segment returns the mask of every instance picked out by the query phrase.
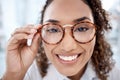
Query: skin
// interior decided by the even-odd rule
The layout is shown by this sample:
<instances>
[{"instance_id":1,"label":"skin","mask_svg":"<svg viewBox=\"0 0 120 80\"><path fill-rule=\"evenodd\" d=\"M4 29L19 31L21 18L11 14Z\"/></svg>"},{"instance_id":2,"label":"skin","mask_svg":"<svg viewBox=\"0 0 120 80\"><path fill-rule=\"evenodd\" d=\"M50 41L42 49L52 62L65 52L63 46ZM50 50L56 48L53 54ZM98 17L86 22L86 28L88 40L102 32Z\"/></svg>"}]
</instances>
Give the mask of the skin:
<instances>
[{"instance_id":1,"label":"skin","mask_svg":"<svg viewBox=\"0 0 120 80\"><path fill-rule=\"evenodd\" d=\"M48 58L51 62L56 68L60 73L66 76L70 76L68 77L74 80L78 80L82 75L84 72L85 66L90 59L92 55L94 48L95 42L95 38L89 43L85 44L81 44L75 41L71 35L70 29L66 29L65 31L65 35L63 40L58 44L53 45L49 44L45 44L47 43L43 42L43 47L44 45L45 52ZM52 22L49 20L54 20L54 23L57 23L61 25L69 24L72 25L76 23L73 21L79 18L86 17L90 19L85 19L85 21L89 21L93 23L94 23L91 11L89 7L84 3L80 0L55 0L50 4L45 12L44 19L43 23L47 23ZM81 55L78 60L74 63L72 64L66 63L62 63L59 61L58 60L55 55L57 54L67 56L74 55L78 53L81 53ZM66 26L69 27L71 26Z\"/></svg>"},{"instance_id":2,"label":"skin","mask_svg":"<svg viewBox=\"0 0 120 80\"><path fill-rule=\"evenodd\" d=\"M8 41L6 49L6 71L4 75L3 80L23 80L24 77L28 69L33 62L37 54L38 48L41 41L40 34L36 31L42 26L40 25L26 25L26 26L18 28L14 31L12 35ZM65 31L65 35L63 40L58 44L54 45L47 44L43 42L43 44L46 54L48 58L53 64L58 71L62 74L74 80L78 80L83 73L84 73L85 67L85 66L91 57L92 55L95 43L95 38L89 43L85 44L81 44L77 42L72 38L71 33L69 28L68 27ZM86 19L87 21L94 22L90 8L80 0L54 0L48 7L45 13L44 18L44 23L47 23L49 19L51 19L58 20L61 25L67 24L71 24L71 25L75 24L74 20L81 18L85 16L86 17L90 19ZM56 54L66 55L67 56L77 54L77 53L81 53L81 56L77 60L75 63L71 64L67 63L63 63L59 62L55 55ZM32 39L32 43L29 47L27 44L27 39Z\"/></svg>"},{"instance_id":3,"label":"skin","mask_svg":"<svg viewBox=\"0 0 120 80\"><path fill-rule=\"evenodd\" d=\"M6 49L6 55L7 53L6 60L6 71L4 75L3 80L23 80L23 79L25 75L25 74L30 66L33 62L37 53L39 45L37 44L41 41L40 36L40 34L35 32L37 32L37 28L38 29L42 26L40 25L36 25L38 26L32 25L26 25L26 26L18 28L15 30L8 41ZM29 47L27 44L27 39L32 39L32 43Z\"/></svg>"}]
</instances>

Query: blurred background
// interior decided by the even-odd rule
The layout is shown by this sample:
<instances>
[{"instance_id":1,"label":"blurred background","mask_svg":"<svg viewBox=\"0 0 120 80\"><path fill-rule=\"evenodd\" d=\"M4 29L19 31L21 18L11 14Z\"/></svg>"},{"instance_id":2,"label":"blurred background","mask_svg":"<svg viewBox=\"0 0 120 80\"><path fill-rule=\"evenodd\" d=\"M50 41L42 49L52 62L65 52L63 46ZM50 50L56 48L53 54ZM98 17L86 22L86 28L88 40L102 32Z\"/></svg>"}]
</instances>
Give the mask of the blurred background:
<instances>
[{"instance_id":1,"label":"blurred background","mask_svg":"<svg viewBox=\"0 0 120 80\"><path fill-rule=\"evenodd\" d=\"M45 3L46 0L0 0L0 77L2 76L5 71L5 65L6 67L5 60L5 54L6 54L5 50L6 44L11 34L14 30L15 28L28 24L38 24L39 22L40 17L40 13L42 8ZM114 54L113 58L115 59L118 66L120 67L120 0L102 0L103 6L108 12L110 16L110 21L113 28L109 33L106 33L106 37L108 41L109 41L112 46L112 51L113 49Z\"/></svg>"}]
</instances>

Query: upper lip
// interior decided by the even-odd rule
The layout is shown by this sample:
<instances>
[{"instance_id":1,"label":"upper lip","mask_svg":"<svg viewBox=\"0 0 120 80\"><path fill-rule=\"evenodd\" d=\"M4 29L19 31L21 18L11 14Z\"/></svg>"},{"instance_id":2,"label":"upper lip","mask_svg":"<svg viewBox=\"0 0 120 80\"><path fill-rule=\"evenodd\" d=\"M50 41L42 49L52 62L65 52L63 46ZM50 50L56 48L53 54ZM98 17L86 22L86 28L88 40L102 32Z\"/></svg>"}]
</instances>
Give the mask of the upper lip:
<instances>
[{"instance_id":1,"label":"upper lip","mask_svg":"<svg viewBox=\"0 0 120 80\"><path fill-rule=\"evenodd\" d=\"M65 56L69 56L80 55L82 53L60 53L62 54L57 54L55 55Z\"/></svg>"}]
</instances>

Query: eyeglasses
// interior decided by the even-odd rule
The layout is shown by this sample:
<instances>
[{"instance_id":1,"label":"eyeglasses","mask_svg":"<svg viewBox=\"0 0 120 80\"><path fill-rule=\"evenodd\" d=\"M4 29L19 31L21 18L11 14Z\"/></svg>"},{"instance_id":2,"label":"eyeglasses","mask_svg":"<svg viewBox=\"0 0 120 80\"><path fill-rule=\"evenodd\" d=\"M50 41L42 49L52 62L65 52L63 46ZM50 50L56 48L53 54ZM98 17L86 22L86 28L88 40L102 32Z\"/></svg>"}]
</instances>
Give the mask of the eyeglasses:
<instances>
[{"instance_id":1,"label":"eyeglasses","mask_svg":"<svg viewBox=\"0 0 120 80\"><path fill-rule=\"evenodd\" d=\"M57 44L61 42L64 37L65 33L65 28L71 28L71 31L72 35L71 35L74 39L76 41L82 44L88 43L94 39L96 31L96 27L95 24L92 23L87 21L83 21L78 23L77 23L73 25L66 25L62 26L58 24L52 23L43 24L41 28L41 29L38 30L38 32L40 32L42 39L45 43L50 44ZM68 27L69 26L71 27Z\"/></svg>"}]
</instances>

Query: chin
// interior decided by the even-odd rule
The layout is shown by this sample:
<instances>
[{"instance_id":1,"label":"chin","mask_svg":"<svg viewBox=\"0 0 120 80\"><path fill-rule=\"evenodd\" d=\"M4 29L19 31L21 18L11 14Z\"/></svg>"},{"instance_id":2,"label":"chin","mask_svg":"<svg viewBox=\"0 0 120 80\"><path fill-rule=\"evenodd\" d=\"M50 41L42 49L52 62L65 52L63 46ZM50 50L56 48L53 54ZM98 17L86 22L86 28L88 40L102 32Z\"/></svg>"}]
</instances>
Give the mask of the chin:
<instances>
[{"instance_id":1,"label":"chin","mask_svg":"<svg viewBox=\"0 0 120 80\"><path fill-rule=\"evenodd\" d=\"M72 71L62 70L63 71L59 71L62 75L67 76L73 76L77 74L78 73L80 72L78 71L74 71L76 70Z\"/></svg>"}]
</instances>

